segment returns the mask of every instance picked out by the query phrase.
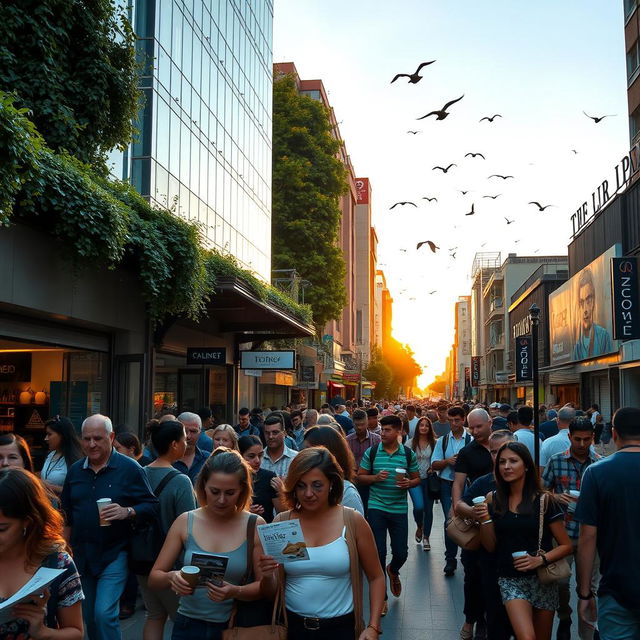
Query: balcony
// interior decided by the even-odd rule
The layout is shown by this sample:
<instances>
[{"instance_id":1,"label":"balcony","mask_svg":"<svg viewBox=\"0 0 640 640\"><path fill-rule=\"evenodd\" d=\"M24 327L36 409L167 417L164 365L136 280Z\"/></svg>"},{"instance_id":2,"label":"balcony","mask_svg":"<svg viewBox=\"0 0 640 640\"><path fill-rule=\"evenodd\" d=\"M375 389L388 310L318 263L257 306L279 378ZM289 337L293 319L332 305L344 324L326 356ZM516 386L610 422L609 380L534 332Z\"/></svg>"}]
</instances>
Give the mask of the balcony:
<instances>
[{"instance_id":1,"label":"balcony","mask_svg":"<svg viewBox=\"0 0 640 640\"><path fill-rule=\"evenodd\" d=\"M491 298L489 305L487 317L485 321L485 325L492 321L495 317L504 313L504 299L500 296L495 296Z\"/></svg>"}]
</instances>

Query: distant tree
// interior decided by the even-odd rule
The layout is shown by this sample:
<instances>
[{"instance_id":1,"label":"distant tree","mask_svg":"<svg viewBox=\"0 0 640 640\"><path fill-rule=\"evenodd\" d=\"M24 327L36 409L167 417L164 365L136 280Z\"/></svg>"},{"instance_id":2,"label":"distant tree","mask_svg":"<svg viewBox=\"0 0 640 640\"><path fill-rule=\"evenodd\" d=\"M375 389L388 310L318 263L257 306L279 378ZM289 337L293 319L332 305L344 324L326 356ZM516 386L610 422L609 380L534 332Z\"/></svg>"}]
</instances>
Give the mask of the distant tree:
<instances>
[{"instance_id":1,"label":"distant tree","mask_svg":"<svg viewBox=\"0 0 640 640\"><path fill-rule=\"evenodd\" d=\"M383 354L385 362L392 372L392 378L391 391L393 396L397 395L402 387L405 391L415 384L415 379L422 373L422 369L416 362L412 351L408 345L404 345L391 336L386 342Z\"/></svg>"},{"instance_id":2,"label":"distant tree","mask_svg":"<svg viewBox=\"0 0 640 640\"><path fill-rule=\"evenodd\" d=\"M312 307L315 327L319 335L327 321L339 318L346 302L345 285L345 262L339 243L341 215L340 198L347 190L346 170L337 155L341 145L332 135L328 110L322 103L298 92L293 78L287 75L274 78L272 221L272 256L274 269L295 269L312 284L305 292L305 301Z\"/></svg>"},{"instance_id":3,"label":"distant tree","mask_svg":"<svg viewBox=\"0 0 640 640\"><path fill-rule=\"evenodd\" d=\"M446 381L442 379L443 380L438 380L434 381L430 386L429 384L428 390L434 393L439 394L444 394L446 387Z\"/></svg>"},{"instance_id":4,"label":"distant tree","mask_svg":"<svg viewBox=\"0 0 640 640\"><path fill-rule=\"evenodd\" d=\"M392 380L392 371L385 362L380 351L374 348L372 352L371 360L367 368L363 372L364 378L370 381L376 382L375 397L387 397L389 393Z\"/></svg>"},{"instance_id":5,"label":"distant tree","mask_svg":"<svg viewBox=\"0 0 640 640\"><path fill-rule=\"evenodd\" d=\"M49 147L56 151L64 149L84 162L104 167L105 154L113 148L127 144L132 139L139 102L135 39L123 8L112 0L3 0L0 4L0 90L12 93L17 97L15 106L30 109L30 117Z\"/></svg>"}]
</instances>

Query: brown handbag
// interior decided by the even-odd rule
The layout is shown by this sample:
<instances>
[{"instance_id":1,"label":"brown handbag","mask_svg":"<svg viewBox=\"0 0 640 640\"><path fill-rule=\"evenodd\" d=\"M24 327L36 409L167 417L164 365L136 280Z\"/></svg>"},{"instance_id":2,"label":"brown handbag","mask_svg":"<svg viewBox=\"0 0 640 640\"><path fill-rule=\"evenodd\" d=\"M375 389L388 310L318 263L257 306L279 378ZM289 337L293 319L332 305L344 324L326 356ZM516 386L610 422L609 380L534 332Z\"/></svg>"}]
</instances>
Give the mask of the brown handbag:
<instances>
[{"instance_id":1,"label":"brown handbag","mask_svg":"<svg viewBox=\"0 0 640 640\"><path fill-rule=\"evenodd\" d=\"M288 623L285 603L284 588L284 577L281 570L278 581L278 587L273 605L271 620L271 624L264 624L252 626L236 626L236 621L238 610L237 600L235 601L229 623L229 628L223 631L222 636L224 640L286 640L288 635ZM245 574L241 582L245 585L253 573L253 555L255 528L257 519L255 515L251 515L248 522L247 531L247 566ZM252 603L243 601L243 605L249 605Z\"/></svg>"},{"instance_id":2,"label":"brown handbag","mask_svg":"<svg viewBox=\"0 0 640 640\"><path fill-rule=\"evenodd\" d=\"M481 544L480 531L480 525L473 520L465 519L455 515L447 521L446 532L450 539L463 549L470 551L474 551L480 548Z\"/></svg>"},{"instance_id":3,"label":"brown handbag","mask_svg":"<svg viewBox=\"0 0 640 640\"><path fill-rule=\"evenodd\" d=\"M570 578L571 574L571 568L566 558L562 558L558 560L542 566L537 569L537 575L541 584L550 584L557 581ZM542 494L540 498L539 525L538 548L538 556L546 553L542 548L542 541L543 535L545 507L548 501L546 494Z\"/></svg>"}]
</instances>

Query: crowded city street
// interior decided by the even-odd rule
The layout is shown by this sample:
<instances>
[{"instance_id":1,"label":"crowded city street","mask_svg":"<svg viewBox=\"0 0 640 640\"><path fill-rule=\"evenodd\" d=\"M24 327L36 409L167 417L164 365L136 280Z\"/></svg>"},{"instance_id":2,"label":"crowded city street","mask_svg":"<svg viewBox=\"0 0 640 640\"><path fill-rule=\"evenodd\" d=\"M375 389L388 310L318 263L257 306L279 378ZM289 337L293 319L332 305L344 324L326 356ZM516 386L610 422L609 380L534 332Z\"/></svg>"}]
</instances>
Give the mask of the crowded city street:
<instances>
[{"instance_id":1,"label":"crowded city street","mask_svg":"<svg viewBox=\"0 0 640 640\"><path fill-rule=\"evenodd\" d=\"M0 640L580 640L640 640L640 125L640 0L460 0L396 0L3 0L0 4Z\"/></svg>"}]
</instances>

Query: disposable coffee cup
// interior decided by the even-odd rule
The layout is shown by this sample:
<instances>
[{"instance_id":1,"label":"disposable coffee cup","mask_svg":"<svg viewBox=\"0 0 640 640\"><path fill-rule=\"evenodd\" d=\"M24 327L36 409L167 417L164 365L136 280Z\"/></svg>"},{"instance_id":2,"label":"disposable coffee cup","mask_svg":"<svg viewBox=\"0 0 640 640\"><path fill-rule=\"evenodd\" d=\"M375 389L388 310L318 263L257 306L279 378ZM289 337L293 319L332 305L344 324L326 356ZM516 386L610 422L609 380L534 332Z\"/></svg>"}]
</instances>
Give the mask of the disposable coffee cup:
<instances>
[{"instance_id":1,"label":"disposable coffee cup","mask_svg":"<svg viewBox=\"0 0 640 640\"><path fill-rule=\"evenodd\" d=\"M99 514L99 526L104 527L111 526L111 522L103 519L100 515L103 509L113 503L110 498L101 498L96 501L97 506Z\"/></svg>"},{"instance_id":2,"label":"disposable coffee cup","mask_svg":"<svg viewBox=\"0 0 640 640\"><path fill-rule=\"evenodd\" d=\"M526 551L517 551L512 553L512 558L515 559L522 557L524 557L528 555L528 552Z\"/></svg>"},{"instance_id":3,"label":"disposable coffee cup","mask_svg":"<svg viewBox=\"0 0 640 640\"><path fill-rule=\"evenodd\" d=\"M575 512L577 500L579 499L580 493L579 491L573 490L569 490L569 492L568 492L570 496L573 500L569 502L568 507L568 511L571 512Z\"/></svg>"},{"instance_id":4,"label":"disposable coffee cup","mask_svg":"<svg viewBox=\"0 0 640 640\"><path fill-rule=\"evenodd\" d=\"M200 568L195 566L184 566L181 570L181 575L185 581L189 583L192 588L194 588L197 586L200 576Z\"/></svg>"},{"instance_id":5,"label":"disposable coffee cup","mask_svg":"<svg viewBox=\"0 0 640 640\"><path fill-rule=\"evenodd\" d=\"M486 497L484 496L479 496L474 498L473 497L472 502L475 506L476 505L484 504L486 501Z\"/></svg>"},{"instance_id":6,"label":"disposable coffee cup","mask_svg":"<svg viewBox=\"0 0 640 640\"><path fill-rule=\"evenodd\" d=\"M396 468L395 471L395 477L396 483L406 478L406 469L402 468Z\"/></svg>"}]
</instances>

